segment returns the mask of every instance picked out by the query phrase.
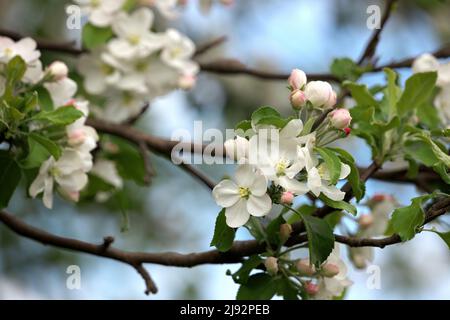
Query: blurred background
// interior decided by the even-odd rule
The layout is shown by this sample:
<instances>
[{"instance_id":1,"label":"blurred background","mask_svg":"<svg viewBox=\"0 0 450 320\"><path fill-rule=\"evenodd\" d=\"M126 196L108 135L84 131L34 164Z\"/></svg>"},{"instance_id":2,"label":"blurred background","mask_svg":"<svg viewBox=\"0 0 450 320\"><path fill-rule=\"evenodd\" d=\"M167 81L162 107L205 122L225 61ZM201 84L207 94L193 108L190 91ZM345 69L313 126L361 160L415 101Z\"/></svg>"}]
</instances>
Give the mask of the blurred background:
<instances>
[{"instance_id":1,"label":"blurred background","mask_svg":"<svg viewBox=\"0 0 450 320\"><path fill-rule=\"evenodd\" d=\"M285 73L296 67L309 72L327 72L333 58L346 56L357 60L372 32L366 26L368 4L383 4L377 1L323 0L238 0L231 6L214 5L207 14L201 11L196 0L190 0L176 21L157 20L156 29L163 30L170 25L178 28L199 44L223 35L229 40L202 57L203 62L222 57L234 58L254 68ZM166 251L190 252L207 250L213 231L215 218L219 210L207 189L180 169L164 159L152 156L157 173L150 187L140 187L131 182L127 184L122 198L129 199L119 206L113 202L106 205L84 204L72 205L60 200L52 211L45 209L39 200L25 200L26 189L17 190L9 210L31 224L57 234L99 243L104 236L111 235L116 239L115 245L124 249L155 252ZM240 265L202 266L191 269L172 268L149 265L149 269L159 288L157 296L145 297L143 280L131 267L110 260L53 249L19 237L0 224L0 299L234 299L238 287L226 273L227 269L236 270ZM170 138L174 130L182 128L192 132L194 120L202 120L204 128L232 129L237 121L248 118L252 111L262 105L273 105L286 115L290 111L286 82L260 80L245 76L223 76L201 73L196 89L188 93L179 91L157 99L137 125L149 133ZM365 271L356 270L349 264L349 276L355 283L348 291L346 299L450 299L450 255L447 247L435 234L425 233L417 236L413 241L381 250L377 249L374 263L381 267L381 290L369 290L365 284L370 275ZM446 1L401 1L384 31L377 52L381 64L435 50L450 40L450 3ZM62 41L79 39L80 31L65 28L65 7L70 1L52 0L0 0L0 28L42 38ZM367 197L381 191L393 195L405 206L418 192L414 186L368 181ZM370 150L357 140L348 140L343 147L354 152L360 166L370 164ZM82 289L71 291L66 288L66 268L75 264L81 268ZM216 181L233 170L232 166L208 166L199 167ZM371 85L384 80L382 75L369 75L360 80ZM238 239L249 238L245 230L239 230ZM51 61L56 55L44 54L43 61ZM411 71L401 70L403 82Z\"/></svg>"}]
</instances>

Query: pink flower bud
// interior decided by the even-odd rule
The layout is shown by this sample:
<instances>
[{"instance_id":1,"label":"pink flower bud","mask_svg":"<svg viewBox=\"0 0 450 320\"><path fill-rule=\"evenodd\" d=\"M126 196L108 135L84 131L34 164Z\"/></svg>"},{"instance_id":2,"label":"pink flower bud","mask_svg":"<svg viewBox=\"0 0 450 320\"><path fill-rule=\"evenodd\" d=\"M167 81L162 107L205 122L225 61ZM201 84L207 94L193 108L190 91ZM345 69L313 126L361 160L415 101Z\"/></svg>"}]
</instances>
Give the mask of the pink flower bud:
<instances>
[{"instance_id":1,"label":"pink flower bud","mask_svg":"<svg viewBox=\"0 0 450 320\"><path fill-rule=\"evenodd\" d=\"M195 76L188 74L184 75L182 75L179 79L178 83L179 87L180 88L184 90L189 90L193 88L196 84L196 82L197 80Z\"/></svg>"},{"instance_id":2,"label":"pink flower bud","mask_svg":"<svg viewBox=\"0 0 450 320\"><path fill-rule=\"evenodd\" d=\"M288 82L291 87L291 88L294 92L294 90L302 89L305 84L306 84L307 80L306 74L301 70L299 69L293 69L288 79Z\"/></svg>"},{"instance_id":3,"label":"pink flower bud","mask_svg":"<svg viewBox=\"0 0 450 320\"><path fill-rule=\"evenodd\" d=\"M79 200L80 194L80 192L76 191L69 191L71 192L67 192L66 194L69 200L76 202L80 201Z\"/></svg>"},{"instance_id":4,"label":"pink flower bud","mask_svg":"<svg viewBox=\"0 0 450 320\"><path fill-rule=\"evenodd\" d=\"M226 6L230 6L234 4L234 0L220 0L221 4L225 5Z\"/></svg>"},{"instance_id":5,"label":"pink flower bud","mask_svg":"<svg viewBox=\"0 0 450 320\"><path fill-rule=\"evenodd\" d=\"M375 202L381 202L385 200L386 199L386 195L382 194L375 194L372 198L371 200Z\"/></svg>"},{"instance_id":6,"label":"pink flower bud","mask_svg":"<svg viewBox=\"0 0 450 320\"><path fill-rule=\"evenodd\" d=\"M309 276L307 277L313 276L316 272L315 268L312 264L311 266L310 263L308 259L300 259L302 260L298 260L296 264L296 267L298 271L301 276Z\"/></svg>"},{"instance_id":7,"label":"pink flower bud","mask_svg":"<svg viewBox=\"0 0 450 320\"><path fill-rule=\"evenodd\" d=\"M70 131L68 135L68 141L69 145L74 146L82 144L85 140L86 138L86 134L84 130L82 129L77 129Z\"/></svg>"},{"instance_id":8,"label":"pink flower bud","mask_svg":"<svg viewBox=\"0 0 450 320\"><path fill-rule=\"evenodd\" d=\"M317 294L319 290L319 286L318 285L311 282L312 281L307 281L304 286L304 288L307 294L313 296Z\"/></svg>"},{"instance_id":9,"label":"pink flower bud","mask_svg":"<svg viewBox=\"0 0 450 320\"><path fill-rule=\"evenodd\" d=\"M60 61L56 61L49 65L48 70L48 71L50 74L56 81L61 80L67 77L68 75L69 70L66 64Z\"/></svg>"},{"instance_id":10,"label":"pink flower bud","mask_svg":"<svg viewBox=\"0 0 450 320\"><path fill-rule=\"evenodd\" d=\"M341 109L337 109L333 111L329 114L331 123L334 128L339 129L344 129L348 127L350 125L352 118L348 110L343 108Z\"/></svg>"},{"instance_id":11,"label":"pink flower bud","mask_svg":"<svg viewBox=\"0 0 450 320\"><path fill-rule=\"evenodd\" d=\"M322 266L321 274L323 275L323 276L331 278L339 274L339 267L336 265L331 263L327 263Z\"/></svg>"},{"instance_id":12,"label":"pink flower bud","mask_svg":"<svg viewBox=\"0 0 450 320\"><path fill-rule=\"evenodd\" d=\"M372 215L368 214L363 214L358 220L359 225L362 229L366 229L372 225L374 221L374 219Z\"/></svg>"},{"instance_id":13,"label":"pink flower bud","mask_svg":"<svg viewBox=\"0 0 450 320\"><path fill-rule=\"evenodd\" d=\"M280 239L283 244L288 240L293 230L291 225L287 223L280 225Z\"/></svg>"},{"instance_id":14,"label":"pink flower bud","mask_svg":"<svg viewBox=\"0 0 450 320\"><path fill-rule=\"evenodd\" d=\"M306 101L306 97L303 91L297 89L293 91L292 91L289 98L291 104L294 109L299 109L305 105Z\"/></svg>"},{"instance_id":15,"label":"pink flower bud","mask_svg":"<svg viewBox=\"0 0 450 320\"><path fill-rule=\"evenodd\" d=\"M265 259L264 264L268 273L272 275L276 275L278 272L278 259L274 257L269 257Z\"/></svg>"},{"instance_id":16,"label":"pink flower bud","mask_svg":"<svg viewBox=\"0 0 450 320\"><path fill-rule=\"evenodd\" d=\"M280 200L282 204L290 204L292 203L294 198L294 194L292 192L286 191L282 193Z\"/></svg>"}]
</instances>

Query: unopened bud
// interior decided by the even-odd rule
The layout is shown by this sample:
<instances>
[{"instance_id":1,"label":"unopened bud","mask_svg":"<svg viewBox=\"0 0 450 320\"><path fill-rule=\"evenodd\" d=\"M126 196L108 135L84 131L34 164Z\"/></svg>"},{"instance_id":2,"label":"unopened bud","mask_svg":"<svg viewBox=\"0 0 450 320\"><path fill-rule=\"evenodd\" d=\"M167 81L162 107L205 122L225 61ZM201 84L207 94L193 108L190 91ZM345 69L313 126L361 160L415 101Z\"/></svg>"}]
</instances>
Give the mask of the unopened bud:
<instances>
[{"instance_id":1,"label":"unopened bud","mask_svg":"<svg viewBox=\"0 0 450 320\"><path fill-rule=\"evenodd\" d=\"M306 101L306 97L303 91L297 89L293 91L292 91L289 98L291 104L294 109L299 109L305 105Z\"/></svg>"},{"instance_id":2,"label":"unopened bud","mask_svg":"<svg viewBox=\"0 0 450 320\"><path fill-rule=\"evenodd\" d=\"M382 194L375 194L372 198L371 200L375 202L381 202L385 200L386 199L386 195Z\"/></svg>"},{"instance_id":3,"label":"unopened bud","mask_svg":"<svg viewBox=\"0 0 450 320\"><path fill-rule=\"evenodd\" d=\"M49 65L48 70L48 71L50 74L56 81L61 80L67 77L68 75L69 70L66 64L60 61L56 61Z\"/></svg>"},{"instance_id":4,"label":"unopened bud","mask_svg":"<svg viewBox=\"0 0 450 320\"><path fill-rule=\"evenodd\" d=\"M184 75L183 75L179 78L178 83L179 88L183 89L184 90L188 90L192 89L195 85L197 80L195 76L188 74Z\"/></svg>"},{"instance_id":5,"label":"unopened bud","mask_svg":"<svg viewBox=\"0 0 450 320\"><path fill-rule=\"evenodd\" d=\"M280 200L282 204L292 204L294 198L294 194L292 192L286 191L282 193Z\"/></svg>"},{"instance_id":6,"label":"unopened bud","mask_svg":"<svg viewBox=\"0 0 450 320\"><path fill-rule=\"evenodd\" d=\"M358 221L359 225L362 229L366 229L372 225L374 221L374 219L372 215L368 214L365 214L361 216Z\"/></svg>"},{"instance_id":7,"label":"unopened bud","mask_svg":"<svg viewBox=\"0 0 450 320\"><path fill-rule=\"evenodd\" d=\"M333 90L332 90L329 97L328 101L325 103L324 107L327 108L332 108L335 104L336 106L337 99L337 95L335 91Z\"/></svg>"},{"instance_id":8,"label":"unopened bud","mask_svg":"<svg viewBox=\"0 0 450 320\"><path fill-rule=\"evenodd\" d=\"M323 276L331 278L339 274L339 267L336 265L331 263L327 263L322 266L321 273Z\"/></svg>"},{"instance_id":9,"label":"unopened bud","mask_svg":"<svg viewBox=\"0 0 450 320\"><path fill-rule=\"evenodd\" d=\"M351 122L352 118L348 110L343 108L341 109L337 109L331 112L329 115L332 126L337 129L343 129L348 128Z\"/></svg>"},{"instance_id":10,"label":"unopened bud","mask_svg":"<svg viewBox=\"0 0 450 320\"><path fill-rule=\"evenodd\" d=\"M307 294L311 296L313 296L317 294L319 290L319 286L318 285L313 283L309 281L305 283L304 288Z\"/></svg>"},{"instance_id":11,"label":"unopened bud","mask_svg":"<svg viewBox=\"0 0 450 320\"><path fill-rule=\"evenodd\" d=\"M293 91L300 89L302 89L305 84L307 83L307 79L306 75L302 70L298 69L293 69L288 79L288 82L290 86Z\"/></svg>"},{"instance_id":12,"label":"unopened bud","mask_svg":"<svg viewBox=\"0 0 450 320\"><path fill-rule=\"evenodd\" d=\"M330 102L330 97L333 93L333 89L329 83L324 81L310 81L305 87L305 93L307 100L311 102L314 107L326 107Z\"/></svg>"},{"instance_id":13,"label":"unopened bud","mask_svg":"<svg viewBox=\"0 0 450 320\"><path fill-rule=\"evenodd\" d=\"M77 129L70 131L68 135L68 141L69 145L74 146L82 144L85 140L86 138L86 134L84 130L82 129Z\"/></svg>"},{"instance_id":14,"label":"unopened bud","mask_svg":"<svg viewBox=\"0 0 450 320\"><path fill-rule=\"evenodd\" d=\"M300 259L302 260L298 260L296 264L296 267L298 271L301 276L309 276L307 277L313 276L316 272L315 267L312 265L310 263L308 259Z\"/></svg>"},{"instance_id":15,"label":"unopened bud","mask_svg":"<svg viewBox=\"0 0 450 320\"><path fill-rule=\"evenodd\" d=\"M264 264L268 273L272 275L276 275L278 272L278 259L274 257L269 257L265 259Z\"/></svg>"},{"instance_id":16,"label":"unopened bud","mask_svg":"<svg viewBox=\"0 0 450 320\"><path fill-rule=\"evenodd\" d=\"M291 225L286 223L281 225L280 226L280 239L282 243L285 243L290 236L293 230Z\"/></svg>"}]
</instances>

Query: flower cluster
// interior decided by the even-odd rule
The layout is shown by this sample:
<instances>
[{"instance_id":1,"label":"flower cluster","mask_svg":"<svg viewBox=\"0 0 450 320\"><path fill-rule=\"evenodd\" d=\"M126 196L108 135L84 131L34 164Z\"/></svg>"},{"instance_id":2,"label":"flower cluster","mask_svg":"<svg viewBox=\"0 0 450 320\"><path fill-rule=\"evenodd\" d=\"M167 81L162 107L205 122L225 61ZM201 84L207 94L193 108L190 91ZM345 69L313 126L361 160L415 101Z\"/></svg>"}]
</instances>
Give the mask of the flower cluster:
<instances>
[{"instance_id":1,"label":"flower cluster","mask_svg":"<svg viewBox=\"0 0 450 320\"><path fill-rule=\"evenodd\" d=\"M36 44L34 40L26 38L16 42L3 36L0 40L0 69L5 71L5 77L0 76L0 93L5 102L11 99L8 95L20 93L21 99L31 99L39 88L47 91L51 99L51 106L44 106L37 94L37 104L31 104L31 108L17 109L16 113L20 114L16 119L24 119L29 115L29 119L22 124L16 125L21 129L17 134L9 132L13 139L26 135L31 136L31 141L36 141L50 151L51 156L43 162L36 177L29 188L29 193L33 198L43 192L43 201L46 207L52 208L53 191L55 183L62 195L73 201L78 201L80 191L88 182L87 172L91 170L93 163L91 152L97 145L98 137L95 129L85 124L89 111L87 101L80 101L73 99L77 89L77 84L68 77L68 67L62 62L56 61L44 69L40 60L40 53L36 48ZM21 68L25 68L23 76L15 86L8 89L6 80L10 83L14 80L13 75L8 74L7 68L15 68L17 73ZM57 141L50 140L41 134L59 128L62 124L64 132ZM73 119L66 120L74 114ZM16 91L14 87L21 87Z\"/></svg>"},{"instance_id":2,"label":"flower cluster","mask_svg":"<svg viewBox=\"0 0 450 320\"><path fill-rule=\"evenodd\" d=\"M333 163L329 159L328 155L331 151L322 147L343 136L339 130L350 125L351 117L346 109L337 109L329 115L322 125L318 127L315 131L309 132L301 119L288 119L284 121L277 114L275 110L267 108L261 108L252 115L251 129L242 136L238 136L234 139L225 142L225 148L227 155L240 163L233 180L227 179L219 183L213 190L213 195L218 205L225 208L226 221L229 226L235 228L246 224L251 216L264 216L271 210L273 202L287 204L293 201L294 195L300 196L310 192L317 197L323 195L329 199L336 201L342 201L346 195L335 186L338 181L346 178L350 172L350 167L338 160ZM293 90L299 90L306 84L306 76L301 70L294 70L289 80L290 85ZM315 104L320 103L318 93L312 96L308 93L309 99L313 99ZM332 90L326 93L328 100L330 95L335 95ZM315 86L314 81L307 85ZM315 90L310 88L307 92L311 92Z\"/></svg>"},{"instance_id":3,"label":"flower cluster","mask_svg":"<svg viewBox=\"0 0 450 320\"><path fill-rule=\"evenodd\" d=\"M358 220L358 230L355 235L355 236L363 238L370 238L383 236L387 229L391 213L398 207L398 203L392 196L381 194L377 194L367 201L367 206L370 210L370 213L361 215ZM373 261L374 257L374 249L371 247L353 247L349 249L350 258L356 268L361 269L365 269L369 263Z\"/></svg>"},{"instance_id":4,"label":"flower cluster","mask_svg":"<svg viewBox=\"0 0 450 320\"><path fill-rule=\"evenodd\" d=\"M106 119L115 122L121 122L138 114L146 104L154 98L165 94L177 88L190 89L195 85L197 74L199 70L198 64L192 60L195 49L195 45L191 40L174 29L169 29L161 33L151 31L154 19L154 13L150 8L144 7L138 8L130 13L124 9L124 1L120 0L111 1L103 0L93 1L75 0L78 4L82 6L83 12L88 15L90 24L96 27L106 28L112 32L113 36L104 44L94 48L90 53L83 55L80 59L78 68L84 79L85 90L92 95L99 95L105 99L104 108L96 108L94 112ZM162 7L163 1L156 1L155 5Z\"/></svg>"},{"instance_id":5,"label":"flower cluster","mask_svg":"<svg viewBox=\"0 0 450 320\"><path fill-rule=\"evenodd\" d=\"M440 90L435 98L434 103L438 111L443 124L448 128L450 128L450 62L448 62L441 64L439 62L433 55L427 53L421 55L413 62L412 69L414 73L436 71L438 75L436 85Z\"/></svg>"}]
</instances>

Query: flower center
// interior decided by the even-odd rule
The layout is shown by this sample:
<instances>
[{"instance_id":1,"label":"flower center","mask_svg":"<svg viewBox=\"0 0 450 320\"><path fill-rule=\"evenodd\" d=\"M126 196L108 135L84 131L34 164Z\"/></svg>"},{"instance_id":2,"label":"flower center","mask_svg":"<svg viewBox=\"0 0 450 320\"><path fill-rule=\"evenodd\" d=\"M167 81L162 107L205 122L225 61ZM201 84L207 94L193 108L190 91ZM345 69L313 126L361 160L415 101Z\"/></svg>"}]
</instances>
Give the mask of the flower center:
<instances>
[{"instance_id":1,"label":"flower center","mask_svg":"<svg viewBox=\"0 0 450 320\"><path fill-rule=\"evenodd\" d=\"M326 167L322 164L317 167L319 175L322 177L326 174Z\"/></svg>"},{"instance_id":2,"label":"flower center","mask_svg":"<svg viewBox=\"0 0 450 320\"><path fill-rule=\"evenodd\" d=\"M128 41L133 45L135 45L139 44L140 40L140 36L138 35L131 35L128 37Z\"/></svg>"},{"instance_id":3,"label":"flower center","mask_svg":"<svg viewBox=\"0 0 450 320\"><path fill-rule=\"evenodd\" d=\"M250 188L239 187L239 196L242 198L248 199L251 194L250 190L248 189Z\"/></svg>"},{"instance_id":4,"label":"flower center","mask_svg":"<svg viewBox=\"0 0 450 320\"><path fill-rule=\"evenodd\" d=\"M285 160L281 160L276 164L275 168L277 177L278 176L283 176L285 175L285 171L289 165L289 162Z\"/></svg>"},{"instance_id":5,"label":"flower center","mask_svg":"<svg viewBox=\"0 0 450 320\"><path fill-rule=\"evenodd\" d=\"M61 174L60 170L56 167L54 167L50 169L50 174L54 177L56 177L60 175Z\"/></svg>"},{"instance_id":6,"label":"flower center","mask_svg":"<svg viewBox=\"0 0 450 320\"><path fill-rule=\"evenodd\" d=\"M101 0L91 0L90 3L93 8L97 8L100 4Z\"/></svg>"},{"instance_id":7,"label":"flower center","mask_svg":"<svg viewBox=\"0 0 450 320\"><path fill-rule=\"evenodd\" d=\"M103 63L104 64L101 64L100 68L102 73L106 75L110 75L114 72L114 68L113 68L107 64Z\"/></svg>"},{"instance_id":8,"label":"flower center","mask_svg":"<svg viewBox=\"0 0 450 320\"><path fill-rule=\"evenodd\" d=\"M13 50L10 48L6 48L4 49L4 53L7 57L11 57L13 54Z\"/></svg>"}]
</instances>

